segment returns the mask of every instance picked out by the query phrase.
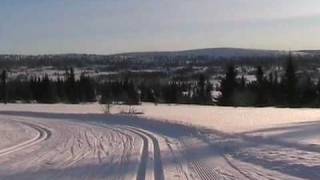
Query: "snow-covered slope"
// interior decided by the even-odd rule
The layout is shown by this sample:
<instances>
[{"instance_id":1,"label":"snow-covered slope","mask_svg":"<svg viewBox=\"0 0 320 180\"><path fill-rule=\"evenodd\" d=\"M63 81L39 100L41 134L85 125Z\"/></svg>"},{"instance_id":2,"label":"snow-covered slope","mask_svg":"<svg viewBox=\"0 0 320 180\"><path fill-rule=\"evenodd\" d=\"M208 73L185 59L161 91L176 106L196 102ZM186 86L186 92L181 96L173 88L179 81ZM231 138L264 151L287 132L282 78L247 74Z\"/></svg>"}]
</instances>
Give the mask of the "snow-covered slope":
<instances>
[{"instance_id":1,"label":"snow-covered slope","mask_svg":"<svg viewBox=\"0 0 320 180\"><path fill-rule=\"evenodd\" d=\"M252 131L263 128L277 127L295 123L313 122L319 120L320 120L320 110L315 108L299 108L295 109L287 108L276 108L272 107L260 108L241 108L212 106L190 105L161 104L155 105L151 103L144 103L140 106L133 106L134 109L139 112L143 112L143 114L139 114L140 117L160 120L165 121L178 122L186 124L211 128L227 133L242 133L248 131ZM32 112L63 113L72 114L102 114L105 108L103 105L96 103L90 104L5 104L0 104L0 111L16 111L21 112L25 111ZM111 109L112 113L115 114L128 111L128 106L122 105L114 105Z\"/></svg>"},{"instance_id":2,"label":"snow-covered slope","mask_svg":"<svg viewBox=\"0 0 320 180\"><path fill-rule=\"evenodd\" d=\"M111 109L114 115L103 114L103 106L96 104L74 105L56 104L52 105L38 104L9 104L0 106L0 179L158 179L263 179L320 179L320 144L317 140L320 135L320 111L316 109L245 108L220 107L187 105L161 105L145 104L132 108L137 112L144 113L137 116L117 114L128 110L126 106L115 106Z\"/></svg>"}]
</instances>

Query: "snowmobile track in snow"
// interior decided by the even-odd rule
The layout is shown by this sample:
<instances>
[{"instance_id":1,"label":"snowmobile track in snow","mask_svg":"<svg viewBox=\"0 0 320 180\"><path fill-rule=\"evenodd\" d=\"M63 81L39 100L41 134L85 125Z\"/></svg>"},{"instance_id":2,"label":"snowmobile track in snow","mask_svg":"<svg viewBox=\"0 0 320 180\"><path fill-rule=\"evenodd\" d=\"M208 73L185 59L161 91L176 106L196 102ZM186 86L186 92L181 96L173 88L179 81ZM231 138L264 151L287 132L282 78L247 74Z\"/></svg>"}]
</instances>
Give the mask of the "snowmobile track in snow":
<instances>
[{"instance_id":1,"label":"snowmobile track in snow","mask_svg":"<svg viewBox=\"0 0 320 180\"><path fill-rule=\"evenodd\" d=\"M0 157L10 154L23 149L31 146L48 139L51 135L51 131L41 126L30 123L22 122L18 122L20 123L30 127L36 131L37 131L37 135L31 139L28 140L10 147L6 148L0 150Z\"/></svg>"}]
</instances>

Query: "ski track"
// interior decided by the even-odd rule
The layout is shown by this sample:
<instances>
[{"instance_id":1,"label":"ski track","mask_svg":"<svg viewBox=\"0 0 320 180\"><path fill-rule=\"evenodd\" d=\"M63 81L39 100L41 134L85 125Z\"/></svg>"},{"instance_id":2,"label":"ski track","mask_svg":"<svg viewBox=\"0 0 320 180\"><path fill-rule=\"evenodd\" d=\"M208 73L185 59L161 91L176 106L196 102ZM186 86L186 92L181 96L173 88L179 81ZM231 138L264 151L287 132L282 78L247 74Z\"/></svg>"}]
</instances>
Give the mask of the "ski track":
<instances>
[{"instance_id":1,"label":"ski track","mask_svg":"<svg viewBox=\"0 0 320 180\"><path fill-rule=\"evenodd\" d=\"M206 167L201 164L197 161L193 162L192 163L192 167L197 173L202 180L215 180L222 179L217 173Z\"/></svg>"},{"instance_id":2,"label":"ski track","mask_svg":"<svg viewBox=\"0 0 320 180\"><path fill-rule=\"evenodd\" d=\"M142 139L143 143L141 152L140 163L139 165L136 179L139 180L144 180L146 177L147 165L148 161L149 147L149 143L148 138L147 138L142 134L133 130L128 128L128 130L136 134Z\"/></svg>"},{"instance_id":3,"label":"ski track","mask_svg":"<svg viewBox=\"0 0 320 180\"><path fill-rule=\"evenodd\" d=\"M141 137L143 140L143 147L141 155L141 163L139 166L138 174L137 176L137 180L144 179L145 179L145 175L148 153L149 142L151 142L147 139L150 138L153 145L153 155L154 179L157 180L162 180L164 179L164 175L162 163L161 158L161 152L159 143L157 138L151 134L136 128L127 128L127 129Z\"/></svg>"},{"instance_id":4,"label":"ski track","mask_svg":"<svg viewBox=\"0 0 320 180\"><path fill-rule=\"evenodd\" d=\"M58 119L42 117L26 117L15 115L7 115L10 121L24 125L35 131L36 135L23 142L0 150L0 179L87 179L134 179L138 180L151 179L157 180L172 179L194 179L209 180L232 179L293 179L291 175L283 173L247 162L242 162L243 158L234 160L233 151L222 149L231 142L220 143L220 139L226 140L231 137L217 135L212 139L200 133L200 129L188 133L188 127L175 126L151 127L133 124L129 120L121 123L104 121L100 119L96 120L89 117L85 120L76 118L70 119ZM179 136L167 135L168 128L173 128L169 131L179 131L184 132Z\"/></svg>"},{"instance_id":5,"label":"ski track","mask_svg":"<svg viewBox=\"0 0 320 180\"><path fill-rule=\"evenodd\" d=\"M4 156L8 154L13 153L15 152L31 146L35 144L45 140L49 138L51 134L51 131L45 128L35 124L23 122L18 122L20 123L30 127L34 130L37 131L37 136L32 138L33 139L28 140L10 147L6 148L0 150L0 157Z\"/></svg>"}]
</instances>

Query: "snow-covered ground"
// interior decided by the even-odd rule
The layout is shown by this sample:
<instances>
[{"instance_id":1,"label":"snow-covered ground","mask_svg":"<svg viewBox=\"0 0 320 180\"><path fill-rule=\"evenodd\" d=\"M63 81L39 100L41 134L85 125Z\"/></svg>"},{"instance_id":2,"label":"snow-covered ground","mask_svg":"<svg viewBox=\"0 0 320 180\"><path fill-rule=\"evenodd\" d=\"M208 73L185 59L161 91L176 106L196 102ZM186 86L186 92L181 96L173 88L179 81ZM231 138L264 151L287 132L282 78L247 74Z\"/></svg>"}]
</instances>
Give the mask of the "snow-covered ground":
<instances>
[{"instance_id":1,"label":"snow-covered ground","mask_svg":"<svg viewBox=\"0 0 320 180\"><path fill-rule=\"evenodd\" d=\"M138 114L134 115L122 114L128 110L128 106L113 106L109 115L103 113L104 107L98 104L67 105L61 104L48 105L42 104L9 104L0 106L0 179L320 179L320 110L316 109L246 108L218 107L213 106L146 104L133 107Z\"/></svg>"},{"instance_id":2,"label":"snow-covered ground","mask_svg":"<svg viewBox=\"0 0 320 180\"><path fill-rule=\"evenodd\" d=\"M276 108L272 107L262 108L241 108L211 106L189 105L173 105L161 104L155 105L151 103L145 103L142 105L136 106L132 106L134 110L138 112L137 116L147 118L159 120L163 121L178 122L186 124L211 128L227 133L243 133L260 129L285 126L301 123L311 123L320 120L320 109L314 108L298 108L294 109L288 108ZM90 104L73 104L75 105L66 104L0 104L0 111L15 111L40 112L57 113L80 114L103 114L105 108L103 105L96 103ZM128 111L129 107L124 105L113 105L111 108L111 114L117 114Z\"/></svg>"}]
</instances>

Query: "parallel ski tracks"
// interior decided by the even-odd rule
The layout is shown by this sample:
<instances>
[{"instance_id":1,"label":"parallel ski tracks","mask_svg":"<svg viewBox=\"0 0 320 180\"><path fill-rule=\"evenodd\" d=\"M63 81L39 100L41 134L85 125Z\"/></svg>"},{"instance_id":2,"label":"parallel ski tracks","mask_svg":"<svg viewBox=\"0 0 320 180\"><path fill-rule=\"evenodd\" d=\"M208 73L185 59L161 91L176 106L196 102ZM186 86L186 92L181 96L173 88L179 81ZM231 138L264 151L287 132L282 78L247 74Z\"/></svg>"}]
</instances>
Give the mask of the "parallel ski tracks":
<instances>
[{"instance_id":1,"label":"parallel ski tracks","mask_svg":"<svg viewBox=\"0 0 320 180\"><path fill-rule=\"evenodd\" d=\"M18 144L0 150L0 157L16 152L29 147L36 144L48 139L51 135L51 131L46 128L43 127L32 123L22 122L18 121L18 122L27 126L37 131L37 135L31 139L28 140Z\"/></svg>"},{"instance_id":2,"label":"parallel ski tracks","mask_svg":"<svg viewBox=\"0 0 320 180\"><path fill-rule=\"evenodd\" d=\"M162 162L161 157L161 152L159 143L157 138L153 135L137 128L129 127L128 127L124 129L126 129L131 132L139 136L143 141L143 145L141 154L140 163L138 170L137 176L136 180L142 180L146 179L146 172L148 160L149 152L149 146L150 138L153 145L153 158L154 178L156 180L164 180L164 174Z\"/></svg>"},{"instance_id":3,"label":"parallel ski tracks","mask_svg":"<svg viewBox=\"0 0 320 180\"><path fill-rule=\"evenodd\" d=\"M120 165L116 167L123 169L121 170L116 170L120 172L127 170L125 164L130 161L131 154L134 148L134 139L137 137L142 140L141 150L137 157L139 161L136 174L136 179L139 180L151 179L158 180L165 180L164 168L161 155L161 148L160 146L161 138L166 139L166 137L161 135L157 135L141 128L129 126L115 125L102 125L103 127L108 128L120 137L118 139L123 146L122 153L120 159ZM73 165L86 158L90 153L94 153L98 159L99 163L103 163L103 156L101 159L101 153L105 153L105 150L101 141L102 141L104 136L97 134L91 128L90 131L84 131L83 137L76 138L75 136L71 136L72 138L68 140L64 148L70 148L71 157L70 155L60 166L65 168ZM17 152L41 142L49 139L52 134L50 130L42 125L34 124L37 122L32 122L16 121L35 130L37 135L28 140L4 149L0 149L0 157L16 152ZM187 159L189 167L201 180L216 180L225 179L225 176L215 169L200 161L189 159ZM237 171L246 178L250 180L250 177L244 173L238 168L226 157L222 154L223 157L229 166ZM82 149L82 143L75 143L82 138L85 140L88 146L88 149ZM188 152L188 146L182 140L185 150L180 150L190 156L195 152ZM189 179L188 171L178 173L182 173L185 179ZM111 132L108 140L112 141L114 137ZM176 163L180 163L181 159L176 159ZM175 152L169 145L170 152ZM124 177L123 175L119 175L118 178ZM87 137L89 135L95 137L93 138ZM75 152L74 148L79 150ZM178 138L177 141L181 141Z\"/></svg>"}]
</instances>

